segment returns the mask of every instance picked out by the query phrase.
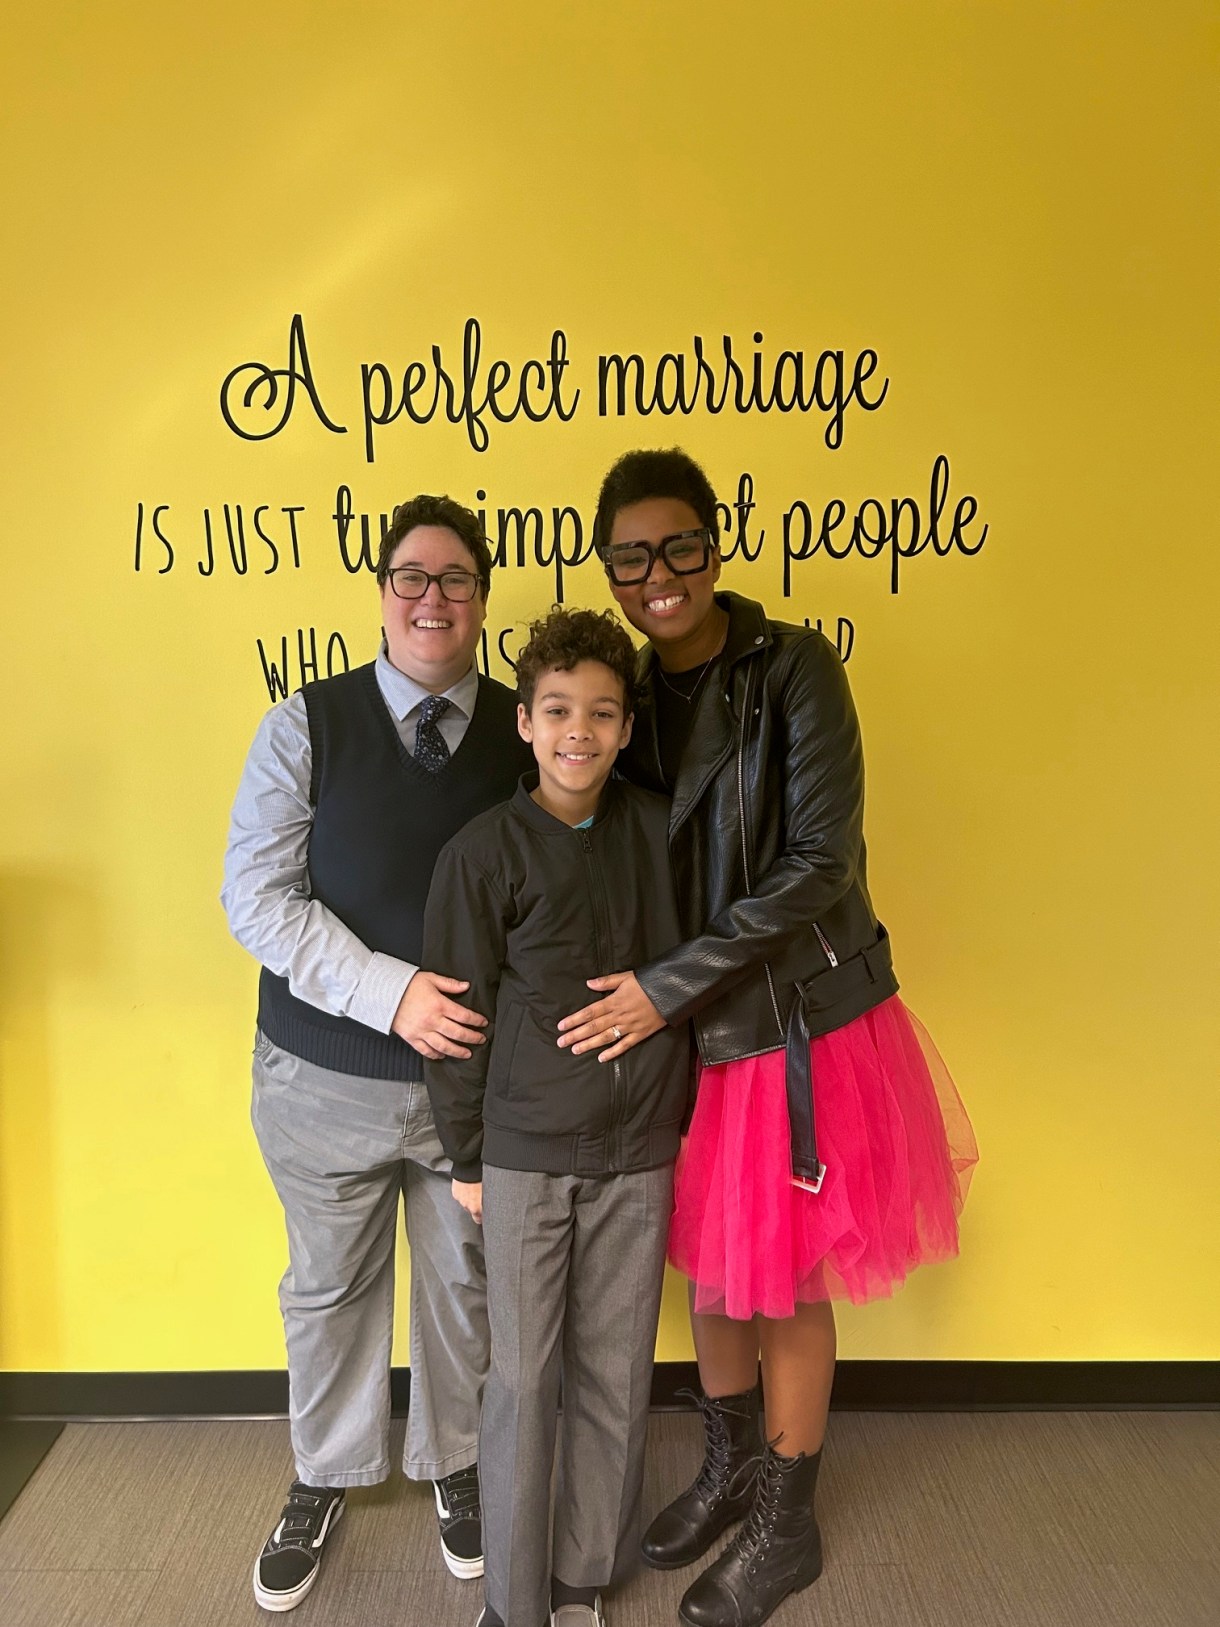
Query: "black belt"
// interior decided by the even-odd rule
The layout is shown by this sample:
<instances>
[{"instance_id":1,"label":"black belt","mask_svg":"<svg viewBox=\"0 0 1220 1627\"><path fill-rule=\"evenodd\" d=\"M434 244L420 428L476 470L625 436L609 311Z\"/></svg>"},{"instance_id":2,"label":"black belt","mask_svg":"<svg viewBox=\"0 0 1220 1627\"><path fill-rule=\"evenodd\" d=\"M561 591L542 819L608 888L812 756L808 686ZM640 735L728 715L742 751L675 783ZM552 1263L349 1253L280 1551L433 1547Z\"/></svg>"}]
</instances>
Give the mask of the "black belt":
<instances>
[{"instance_id":1,"label":"black belt","mask_svg":"<svg viewBox=\"0 0 1220 1627\"><path fill-rule=\"evenodd\" d=\"M786 1089L790 1128L792 1183L815 1194L821 1190L827 1167L817 1156L815 1094L811 1054L809 1015L842 1003L856 990L881 980L885 973L892 973L892 960L888 936L879 924L877 942L851 958L796 986L797 995L789 1018L786 1037Z\"/></svg>"},{"instance_id":2,"label":"black belt","mask_svg":"<svg viewBox=\"0 0 1220 1627\"><path fill-rule=\"evenodd\" d=\"M786 1086L790 1126L792 1183L816 1194L820 1191L827 1169L817 1156L813 1078L808 1024L804 1000L799 993L789 1018L786 1040Z\"/></svg>"}]
</instances>

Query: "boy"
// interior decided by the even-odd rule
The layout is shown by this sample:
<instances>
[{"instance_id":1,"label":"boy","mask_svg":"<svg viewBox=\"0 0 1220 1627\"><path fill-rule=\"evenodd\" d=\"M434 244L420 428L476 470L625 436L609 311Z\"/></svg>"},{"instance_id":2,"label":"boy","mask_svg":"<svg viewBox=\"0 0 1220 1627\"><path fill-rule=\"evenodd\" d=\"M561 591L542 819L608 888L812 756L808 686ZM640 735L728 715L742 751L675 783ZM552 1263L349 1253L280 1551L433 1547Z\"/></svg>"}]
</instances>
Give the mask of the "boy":
<instances>
[{"instance_id":1,"label":"boy","mask_svg":"<svg viewBox=\"0 0 1220 1627\"><path fill-rule=\"evenodd\" d=\"M469 980L468 1004L489 1016L488 1041L465 1059L439 1058L424 1070L440 1138L453 1166L453 1195L484 1228L492 1354L480 1429L486 1602L480 1627L545 1627L549 1607L552 1627L604 1627L599 1590L624 1575L636 1557L647 1415L675 1157L686 1112L690 1073L687 1029L667 1027L608 1064L558 1048L557 1020L587 997L585 979L657 957L682 939L667 856L668 801L611 777L616 757L631 735L636 654L613 614L558 608L534 626L518 664L518 730L534 751L538 772L524 776L513 799L476 818L441 851L425 917L425 959ZM551 1476L561 1384L564 1410L550 1575L547 1568Z\"/></svg>"}]
</instances>

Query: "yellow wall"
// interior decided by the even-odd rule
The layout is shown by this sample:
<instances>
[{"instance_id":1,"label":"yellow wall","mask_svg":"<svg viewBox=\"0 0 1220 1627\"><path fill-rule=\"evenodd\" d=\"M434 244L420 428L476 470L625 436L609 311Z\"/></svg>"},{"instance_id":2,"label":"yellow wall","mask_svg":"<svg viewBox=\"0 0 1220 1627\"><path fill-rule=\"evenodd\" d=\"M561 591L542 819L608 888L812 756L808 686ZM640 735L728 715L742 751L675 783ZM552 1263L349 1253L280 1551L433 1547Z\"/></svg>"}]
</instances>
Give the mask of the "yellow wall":
<instances>
[{"instance_id":1,"label":"yellow wall","mask_svg":"<svg viewBox=\"0 0 1220 1627\"><path fill-rule=\"evenodd\" d=\"M330 517L339 484L374 514L419 488L589 511L600 472L627 445L683 442L728 496L752 473L764 550L724 578L785 614L852 621L850 671L867 735L874 894L896 940L907 998L936 1034L970 1104L983 1148L958 1264L929 1270L892 1303L843 1316L846 1355L920 1358L1199 1358L1220 1356L1215 1011L1215 512L1215 9L1207 4L889 3L412 5L39 3L16 22L0 104L13 189L4 218L5 787L0 815L0 1365L21 1369L244 1368L282 1363L274 1285L285 1257L281 1220L245 1116L256 969L228 938L216 898L228 808L250 734L268 700L255 645L312 625L367 659L378 629L374 588L341 567ZM848 410L841 448L827 449L821 414L598 418L597 355L750 345L761 328L767 351L875 348L890 391L879 411ZM562 327L582 401L571 422L495 424L481 454L458 425L386 426L368 463L360 430L360 363L457 355L466 317L481 321L486 359L541 357ZM783 605L781 517L793 500L920 497L940 452L990 528L981 553L906 561L895 597L884 560L805 560ZM327 432L303 400L275 439L240 441L218 411L221 379L252 358L283 368L293 313L301 312L324 407L349 433ZM301 570L198 573L203 508L301 505ZM511 627L551 597L547 571L512 567L496 581L489 626ZM133 569L137 504L165 504L176 565L146 536L142 571ZM689 1353L676 1290L661 1331L663 1357ZM569 602L607 603L596 568L568 573Z\"/></svg>"}]
</instances>

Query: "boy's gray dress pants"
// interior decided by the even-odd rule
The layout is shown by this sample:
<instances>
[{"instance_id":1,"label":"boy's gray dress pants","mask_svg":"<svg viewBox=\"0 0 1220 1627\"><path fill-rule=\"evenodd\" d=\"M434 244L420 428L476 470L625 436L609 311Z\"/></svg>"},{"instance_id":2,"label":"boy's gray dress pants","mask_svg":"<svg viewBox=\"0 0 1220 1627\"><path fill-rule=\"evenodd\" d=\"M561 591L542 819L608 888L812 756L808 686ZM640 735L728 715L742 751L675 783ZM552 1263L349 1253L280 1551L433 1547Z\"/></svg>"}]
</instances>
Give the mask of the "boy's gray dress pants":
<instances>
[{"instance_id":1,"label":"boy's gray dress pants","mask_svg":"<svg viewBox=\"0 0 1220 1627\"><path fill-rule=\"evenodd\" d=\"M379 1483L389 1475L390 1378L395 1252L399 1198L403 1196L411 1258L410 1319L411 1394L404 1467L411 1479L437 1479L476 1461L480 1401L489 1363L486 1282L480 1230L450 1194L450 1167L437 1137L424 1085L351 1076L322 1068L279 1048L259 1032L254 1052L252 1116L258 1143L285 1211L290 1263L279 1287L289 1366L291 1433L298 1477L309 1483L341 1487Z\"/></svg>"},{"instance_id":2,"label":"boy's gray dress pants","mask_svg":"<svg viewBox=\"0 0 1220 1627\"><path fill-rule=\"evenodd\" d=\"M484 1166L483 1211L493 1358L484 1396L479 1457L483 1507L486 1602L508 1627L537 1627L548 1618L550 1574L574 1587L603 1587L624 1577L638 1562L642 1481L653 1360L674 1174L669 1165L652 1171L596 1178L546 1175ZM560 1440L552 1551L550 1495L558 1423Z\"/></svg>"}]
</instances>

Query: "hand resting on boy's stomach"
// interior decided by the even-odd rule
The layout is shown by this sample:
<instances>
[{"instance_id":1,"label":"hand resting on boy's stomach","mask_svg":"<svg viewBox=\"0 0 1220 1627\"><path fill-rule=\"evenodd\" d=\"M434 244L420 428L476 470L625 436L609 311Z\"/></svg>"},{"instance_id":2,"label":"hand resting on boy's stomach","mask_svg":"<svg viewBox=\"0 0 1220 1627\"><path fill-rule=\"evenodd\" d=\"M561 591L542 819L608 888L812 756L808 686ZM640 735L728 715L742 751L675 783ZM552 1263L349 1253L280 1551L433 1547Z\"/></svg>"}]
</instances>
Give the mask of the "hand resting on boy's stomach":
<instances>
[{"instance_id":1,"label":"hand resting on boy's stomach","mask_svg":"<svg viewBox=\"0 0 1220 1627\"><path fill-rule=\"evenodd\" d=\"M559 1047L571 1047L573 1054L582 1054L600 1045L609 1047L599 1052L598 1062L608 1062L620 1056L644 1039L666 1026L665 1021L636 979L634 972L621 972L587 980L590 989L611 991L607 997L562 1019L558 1025L560 1030Z\"/></svg>"}]
</instances>

